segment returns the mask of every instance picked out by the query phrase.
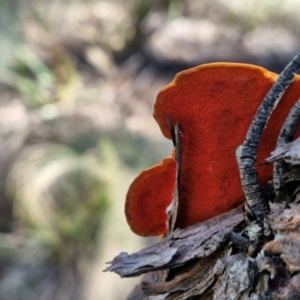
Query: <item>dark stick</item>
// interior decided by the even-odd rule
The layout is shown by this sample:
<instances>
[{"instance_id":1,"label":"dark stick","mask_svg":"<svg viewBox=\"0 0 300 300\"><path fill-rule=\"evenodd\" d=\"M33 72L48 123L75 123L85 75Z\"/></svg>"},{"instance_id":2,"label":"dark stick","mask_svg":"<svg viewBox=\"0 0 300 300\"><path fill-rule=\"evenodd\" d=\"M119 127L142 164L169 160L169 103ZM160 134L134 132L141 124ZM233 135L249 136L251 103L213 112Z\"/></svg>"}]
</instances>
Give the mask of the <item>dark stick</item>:
<instances>
[{"instance_id":1,"label":"dark stick","mask_svg":"<svg viewBox=\"0 0 300 300\"><path fill-rule=\"evenodd\" d=\"M245 249L247 249L248 248L250 244L248 239L232 231L230 231L227 236L230 241L235 245L240 248Z\"/></svg>"},{"instance_id":2,"label":"dark stick","mask_svg":"<svg viewBox=\"0 0 300 300\"><path fill-rule=\"evenodd\" d=\"M236 155L239 167L242 186L245 194L246 200L252 214L260 220L264 217L265 214L269 213L269 205L266 199L265 199L263 191L259 183L255 167L255 163L257 158L257 150L262 133L271 114L285 91L293 80L295 75L300 69L300 54L298 53L285 68L264 99L257 111L253 121L249 128L243 144L237 148Z\"/></svg>"},{"instance_id":3,"label":"dark stick","mask_svg":"<svg viewBox=\"0 0 300 300\"><path fill-rule=\"evenodd\" d=\"M296 132L298 126L300 122L300 98L294 105L284 123L279 134L276 146L276 149L280 147L284 146L288 143L292 142L294 136ZM281 195L280 190L284 184L283 179L283 175L289 171L288 164L282 160L274 161L273 170L273 184L276 196L278 197Z\"/></svg>"},{"instance_id":4,"label":"dark stick","mask_svg":"<svg viewBox=\"0 0 300 300\"><path fill-rule=\"evenodd\" d=\"M174 128L169 117L166 115L165 114L165 118L168 128L169 129L172 140L174 147L176 146L176 141Z\"/></svg>"},{"instance_id":5,"label":"dark stick","mask_svg":"<svg viewBox=\"0 0 300 300\"><path fill-rule=\"evenodd\" d=\"M176 171L176 186L173 197L173 205L171 211L169 215L169 223L168 234L172 233L174 231L177 218L179 202L180 192L180 180L181 170L182 156L181 131L179 125L180 124L175 124L174 130L175 148Z\"/></svg>"}]
</instances>

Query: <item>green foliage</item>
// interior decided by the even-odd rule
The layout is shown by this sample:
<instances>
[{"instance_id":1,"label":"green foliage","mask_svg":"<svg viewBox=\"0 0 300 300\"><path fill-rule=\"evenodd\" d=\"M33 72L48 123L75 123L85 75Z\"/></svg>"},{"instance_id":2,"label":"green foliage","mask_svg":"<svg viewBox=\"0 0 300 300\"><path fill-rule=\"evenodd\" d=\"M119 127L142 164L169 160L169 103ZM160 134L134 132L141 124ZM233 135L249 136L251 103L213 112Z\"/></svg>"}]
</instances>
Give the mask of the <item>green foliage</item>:
<instances>
[{"instance_id":1,"label":"green foliage","mask_svg":"<svg viewBox=\"0 0 300 300\"><path fill-rule=\"evenodd\" d=\"M50 69L32 52L25 48L16 53L15 58L10 69L11 79L13 83L15 88L21 93L27 106L31 108L37 108L48 103L53 102L54 98L54 85L55 79Z\"/></svg>"},{"instance_id":2,"label":"green foliage","mask_svg":"<svg viewBox=\"0 0 300 300\"><path fill-rule=\"evenodd\" d=\"M23 5L25 5L29 2L26 0L0 0L0 54L0 77L6 70L6 68L10 62L17 48L24 43L24 36L20 24L20 16L19 14L22 9Z\"/></svg>"},{"instance_id":3,"label":"green foliage","mask_svg":"<svg viewBox=\"0 0 300 300\"><path fill-rule=\"evenodd\" d=\"M80 77L68 55L61 49L55 49L51 52L53 61L52 69L49 68L42 60L26 47L21 47L15 54L9 69L8 76L10 84L20 92L25 103L29 108L34 109L39 108L50 103L70 101L75 94L80 83Z\"/></svg>"}]
</instances>

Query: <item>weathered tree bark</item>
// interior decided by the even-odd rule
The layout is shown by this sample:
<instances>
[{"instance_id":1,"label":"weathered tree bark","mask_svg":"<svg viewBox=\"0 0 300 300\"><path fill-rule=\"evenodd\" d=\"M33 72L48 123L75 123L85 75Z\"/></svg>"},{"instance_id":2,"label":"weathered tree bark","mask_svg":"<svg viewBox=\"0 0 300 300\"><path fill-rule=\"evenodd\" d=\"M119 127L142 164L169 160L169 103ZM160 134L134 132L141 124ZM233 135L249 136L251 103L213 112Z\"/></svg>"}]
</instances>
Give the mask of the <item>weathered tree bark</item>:
<instances>
[{"instance_id":1,"label":"weathered tree bark","mask_svg":"<svg viewBox=\"0 0 300 300\"><path fill-rule=\"evenodd\" d=\"M126 299L221 299L300 299L300 236L300 204L295 201L288 204L271 204L271 213L267 220L274 237L274 239L265 244L256 258L252 258L233 244L228 238L228 233L232 230L242 232L245 226L241 207L207 221L183 230L178 230L158 243L152 246L130 255L122 253L114 259L106 270L115 272L122 277L136 276L146 273L141 282ZM169 270L168 279L164 279L164 270Z\"/></svg>"}]
</instances>

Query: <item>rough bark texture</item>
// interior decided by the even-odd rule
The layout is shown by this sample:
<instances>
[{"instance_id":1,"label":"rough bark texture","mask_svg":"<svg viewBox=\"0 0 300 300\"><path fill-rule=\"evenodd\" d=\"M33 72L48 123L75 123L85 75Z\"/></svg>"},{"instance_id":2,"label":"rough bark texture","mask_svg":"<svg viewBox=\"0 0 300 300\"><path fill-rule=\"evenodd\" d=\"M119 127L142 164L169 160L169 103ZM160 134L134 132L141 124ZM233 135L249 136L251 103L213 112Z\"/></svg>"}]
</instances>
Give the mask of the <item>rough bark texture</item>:
<instances>
[{"instance_id":1,"label":"rough bark texture","mask_svg":"<svg viewBox=\"0 0 300 300\"><path fill-rule=\"evenodd\" d=\"M300 122L300 100L298 100L290 111L289 115L283 125L279 134L276 146L276 149L283 147L288 143L292 142L298 126ZM284 185L284 174L290 171L287 163L283 160L276 161L274 161L273 168L273 184L274 188L277 198L278 198L283 194L282 189Z\"/></svg>"},{"instance_id":2,"label":"rough bark texture","mask_svg":"<svg viewBox=\"0 0 300 300\"><path fill-rule=\"evenodd\" d=\"M226 239L227 234L236 226L241 224L244 218L240 207L227 213L218 216L207 221L183 230L178 229L158 243L152 246L130 255L126 253L121 253L111 262L111 266L106 269L106 271L114 271L122 277L130 277L139 275L146 272L180 267L194 260L204 258L212 254L219 249Z\"/></svg>"},{"instance_id":3,"label":"rough bark texture","mask_svg":"<svg viewBox=\"0 0 300 300\"><path fill-rule=\"evenodd\" d=\"M147 300L170 299L260 299L300 299L300 251L300 205L295 201L288 204L271 204L271 213L267 220L271 230L274 235L274 239L265 244L256 258L252 258L236 247L227 239L227 235L230 230L237 230L241 232L244 228L243 215L240 207L222 215L184 230L178 230L155 245L130 255L122 253L114 259L106 270L115 272L122 277L136 276L147 272L141 282L131 293L127 299L143 299ZM164 270L169 270L167 280Z\"/></svg>"}]
</instances>

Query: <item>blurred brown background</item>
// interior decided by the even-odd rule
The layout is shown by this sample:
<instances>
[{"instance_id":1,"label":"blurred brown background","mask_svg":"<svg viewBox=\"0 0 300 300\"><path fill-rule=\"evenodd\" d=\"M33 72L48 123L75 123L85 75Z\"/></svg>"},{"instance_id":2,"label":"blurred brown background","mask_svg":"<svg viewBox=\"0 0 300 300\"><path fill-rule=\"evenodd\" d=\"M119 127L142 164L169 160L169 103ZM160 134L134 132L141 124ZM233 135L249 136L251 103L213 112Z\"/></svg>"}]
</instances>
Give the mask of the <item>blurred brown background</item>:
<instances>
[{"instance_id":1,"label":"blurred brown background","mask_svg":"<svg viewBox=\"0 0 300 300\"><path fill-rule=\"evenodd\" d=\"M126 190L134 177L143 169L157 163L171 151L172 143L163 138L152 116L152 108L156 95L161 88L171 81L177 72L195 65L215 61L229 61L253 63L279 72L300 48L300 2L295 0L204 1L182 0L111 0L107 1L85 0L0 0L0 300L29 299L69 299L106 300L125 299L137 279L119 279L117 275L102 273L106 262L122 251L130 252L135 251L156 240L140 238L130 232L123 213Z\"/></svg>"}]
</instances>

